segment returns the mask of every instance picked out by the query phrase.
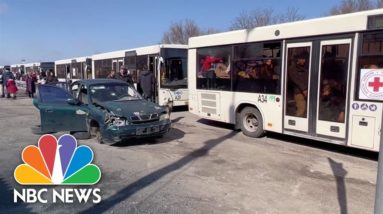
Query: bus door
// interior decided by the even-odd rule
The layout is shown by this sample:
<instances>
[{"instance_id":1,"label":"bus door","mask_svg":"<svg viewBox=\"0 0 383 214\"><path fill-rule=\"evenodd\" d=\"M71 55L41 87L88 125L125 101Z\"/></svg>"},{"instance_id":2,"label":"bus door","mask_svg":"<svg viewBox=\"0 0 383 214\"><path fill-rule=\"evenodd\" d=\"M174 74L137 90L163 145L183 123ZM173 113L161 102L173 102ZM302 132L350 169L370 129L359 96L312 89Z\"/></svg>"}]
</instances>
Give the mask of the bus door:
<instances>
[{"instance_id":1,"label":"bus door","mask_svg":"<svg viewBox=\"0 0 383 214\"><path fill-rule=\"evenodd\" d=\"M316 135L321 136L331 137L345 139L346 135L347 119L346 121L347 110L346 105L349 92L348 81L350 68L351 48L352 39L343 39L339 40L320 41L320 56L318 77L316 107L317 111L316 118Z\"/></svg>"},{"instance_id":2,"label":"bus door","mask_svg":"<svg viewBox=\"0 0 383 214\"><path fill-rule=\"evenodd\" d=\"M153 92L154 96L154 102L157 103L158 103L158 96L157 75L157 67L158 67L157 63L159 63L158 60L158 56L154 55L150 55L148 61L149 65L148 67L149 71L153 73L155 79L154 83L155 85L153 86L154 90Z\"/></svg>"},{"instance_id":3,"label":"bus door","mask_svg":"<svg viewBox=\"0 0 383 214\"><path fill-rule=\"evenodd\" d=\"M346 104L348 92L348 79L350 67L351 39L341 39L339 40L317 40L313 42L288 44L287 47L285 67L286 80L285 89L285 108L284 127L285 131L292 131L303 134L319 137L345 139L346 135L346 119L347 111Z\"/></svg>"},{"instance_id":4,"label":"bus door","mask_svg":"<svg viewBox=\"0 0 383 214\"><path fill-rule=\"evenodd\" d=\"M285 65L285 78L286 82L285 87L285 106L284 127L285 129L307 133L309 124L309 116L307 109L310 109L310 103L306 101L310 99L310 81L312 54L312 42L307 42L303 43L297 43L287 44L287 53Z\"/></svg>"},{"instance_id":5,"label":"bus door","mask_svg":"<svg viewBox=\"0 0 383 214\"><path fill-rule=\"evenodd\" d=\"M112 62L112 71L113 69L116 73L119 72L119 71L122 66L123 64L124 66L124 59L122 58L120 59L113 59Z\"/></svg>"}]
</instances>

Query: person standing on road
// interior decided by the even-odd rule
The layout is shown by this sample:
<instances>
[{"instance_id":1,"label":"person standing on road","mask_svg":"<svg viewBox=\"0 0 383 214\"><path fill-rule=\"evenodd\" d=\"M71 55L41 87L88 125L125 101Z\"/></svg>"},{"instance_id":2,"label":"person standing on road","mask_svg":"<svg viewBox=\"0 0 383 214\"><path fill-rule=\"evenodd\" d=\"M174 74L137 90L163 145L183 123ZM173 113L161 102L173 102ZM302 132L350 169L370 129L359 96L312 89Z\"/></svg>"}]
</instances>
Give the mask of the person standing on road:
<instances>
[{"instance_id":1,"label":"person standing on road","mask_svg":"<svg viewBox=\"0 0 383 214\"><path fill-rule=\"evenodd\" d=\"M142 72L140 72L140 77L139 81L141 88L143 92L143 97L148 100L153 102L154 89L155 85L155 81L154 76L152 72L148 70L146 66L145 65Z\"/></svg>"},{"instance_id":2,"label":"person standing on road","mask_svg":"<svg viewBox=\"0 0 383 214\"><path fill-rule=\"evenodd\" d=\"M107 79L116 79L116 74L114 70L113 69L107 77Z\"/></svg>"},{"instance_id":3,"label":"person standing on road","mask_svg":"<svg viewBox=\"0 0 383 214\"><path fill-rule=\"evenodd\" d=\"M118 79L133 85L133 82L132 75L128 74L128 72L126 68L127 67L121 66L119 73L116 74L116 79Z\"/></svg>"},{"instance_id":4,"label":"person standing on road","mask_svg":"<svg viewBox=\"0 0 383 214\"><path fill-rule=\"evenodd\" d=\"M127 82L127 77L124 67L121 67L118 73L116 73L115 78L119 80L121 80L125 82Z\"/></svg>"},{"instance_id":5,"label":"person standing on road","mask_svg":"<svg viewBox=\"0 0 383 214\"><path fill-rule=\"evenodd\" d=\"M16 99L16 94L17 90L18 90L14 79L10 78L7 81L6 85L7 87L7 98L11 98Z\"/></svg>"},{"instance_id":6,"label":"person standing on road","mask_svg":"<svg viewBox=\"0 0 383 214\"><path fill-rule=\"evenodd\" d=\"M46 83L47 79L45 71L41 71L41 72L38 79L38 84L41 84L42 85Z\"/></svg>"},{"instance_id":7,"label":"person standing on road","mask_svg":"<svg viewBox=\"0 0 383 214\"><path fill-rule=\"evenodd\" d=\"M50 69L48 72L48 78L47 76L46 84L54 84L58 82L58 80L56 76L55 75L54 71Z\"/></svg>"},{"instance_id":8,"label":"person standing on road","mask_svg":"<svg viewBox=\"0 0 383 214\"><path fill-rule=\"evenodd\" d=\"M6 86L9 79L15 80L15 78L13 74L9 69L10 68L6 68L4 72L3 71L2 80L2 87L3 91L2 93L2 97L5 97L6 94L7 98L10 98L10 93L8 91Z\"/></svg>"},{"instance_id":9,"label":"person standing on road","mask_svg":"<svg viewBox=\"0 0 383 214\"><path fill-rule=\"evenodd\" d=\"M26 78L26 92L30 98L34 98L34 94L36 90L36 85L37 79L35 75L33 75L31 71L29 71Z\"/></svg>"}]
</instances>

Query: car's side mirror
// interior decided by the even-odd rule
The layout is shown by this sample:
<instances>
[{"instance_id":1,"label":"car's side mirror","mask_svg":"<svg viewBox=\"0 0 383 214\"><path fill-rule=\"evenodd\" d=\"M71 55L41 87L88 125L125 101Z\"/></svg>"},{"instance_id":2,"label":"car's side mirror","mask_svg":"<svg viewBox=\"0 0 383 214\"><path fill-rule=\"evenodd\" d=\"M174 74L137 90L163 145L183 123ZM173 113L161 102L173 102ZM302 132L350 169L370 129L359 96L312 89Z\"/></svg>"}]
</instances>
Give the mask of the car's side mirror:
<instances>
[{"instance_id":1,"label":"car's side mirror","mask_svg":"<svg viewBox=\"0 0 383 214\"><path fill-rule=\"evenodd\" d=\"M79 103L79 101L78 100L73 98L69 98L68 100L67 98L67 103L71 105L78 105Z\"/></svg>"}]
</instances>

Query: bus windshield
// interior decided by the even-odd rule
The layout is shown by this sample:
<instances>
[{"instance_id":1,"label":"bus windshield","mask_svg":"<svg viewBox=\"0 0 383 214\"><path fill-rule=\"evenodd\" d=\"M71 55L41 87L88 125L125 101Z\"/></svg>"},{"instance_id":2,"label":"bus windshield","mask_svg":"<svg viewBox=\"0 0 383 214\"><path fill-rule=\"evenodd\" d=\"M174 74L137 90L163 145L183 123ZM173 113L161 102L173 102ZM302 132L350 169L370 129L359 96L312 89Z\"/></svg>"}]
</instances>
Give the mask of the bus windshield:
<instances>
[{"instance_id":1,"label":"bus windshield","mask_svg":"<svg viewBox=\"0 0 383 214\"><path fill-rule=\"evenodd\" d=\"M163 65L161 69L161 87L164 88L187 88L187 67L186 69L187 63L186 58L176 57L172 57L174 58L166 58Z\"/></svg>"}]
</instances>

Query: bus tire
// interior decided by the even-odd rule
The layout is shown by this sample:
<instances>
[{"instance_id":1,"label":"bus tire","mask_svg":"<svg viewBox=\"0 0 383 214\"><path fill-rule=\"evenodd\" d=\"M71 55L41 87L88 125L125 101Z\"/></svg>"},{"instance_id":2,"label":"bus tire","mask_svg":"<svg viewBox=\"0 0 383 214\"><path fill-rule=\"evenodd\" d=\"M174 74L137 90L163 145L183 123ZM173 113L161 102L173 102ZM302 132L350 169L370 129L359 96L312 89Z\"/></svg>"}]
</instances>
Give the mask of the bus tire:
<instances>
[{"instance_id":1,"label":"bus tire","mask_svg":"<svg viewBox=\"0 0 383 214\"><path fill-rule=\"evenodd\" d=\"M261 114L258 109L257 109L253 107L246 107L241 111L240 116L240 121L239 119L241 130L244 135L255 138L261 137L264 133L263 126L263 119Z\"/></svg>"}]
</instances>

